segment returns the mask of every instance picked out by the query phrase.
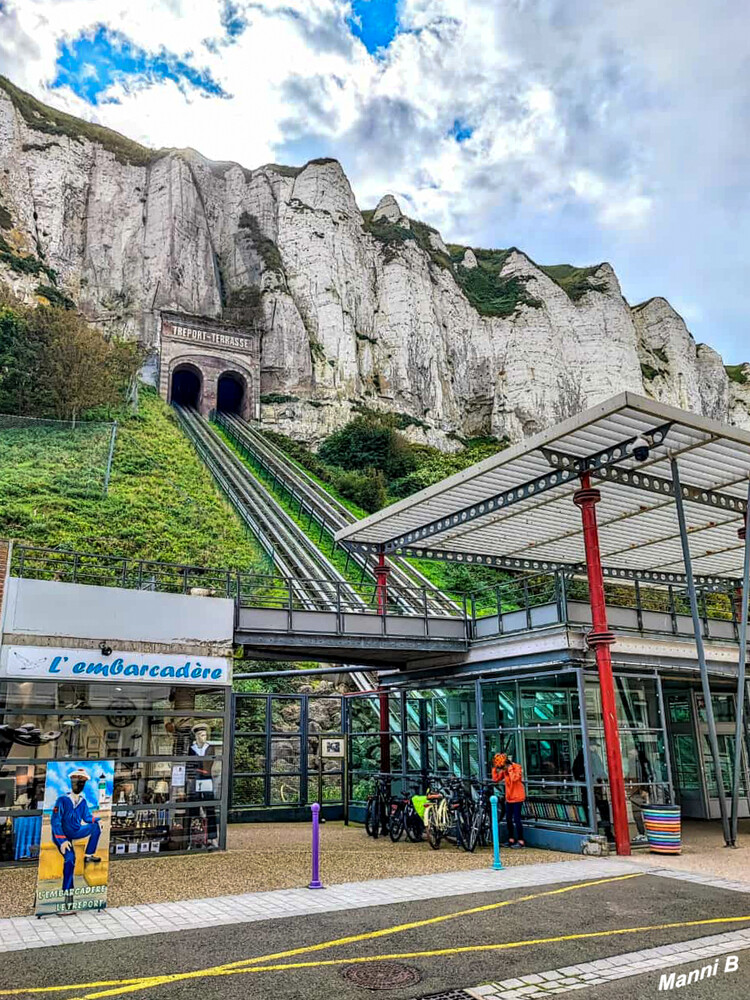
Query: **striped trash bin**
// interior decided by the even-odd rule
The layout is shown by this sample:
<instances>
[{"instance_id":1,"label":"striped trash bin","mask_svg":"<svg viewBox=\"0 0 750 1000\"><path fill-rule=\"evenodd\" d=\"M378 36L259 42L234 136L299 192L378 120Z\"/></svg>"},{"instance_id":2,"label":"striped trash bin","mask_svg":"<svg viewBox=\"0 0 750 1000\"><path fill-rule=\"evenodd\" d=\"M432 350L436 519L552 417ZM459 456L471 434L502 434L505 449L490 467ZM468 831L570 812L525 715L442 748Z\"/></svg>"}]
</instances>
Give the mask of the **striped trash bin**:
<instances>
[{"instance_id":1,"label":"striped trash bin","mask_svg":"<svg viewBox=\"0 0 750 1000\"><path fill-rule=\"evenodd\" d=\"M679 805L649 805L643 807L643 815L646 834L651 852L661 854L681 854L681 810Z\"/></svg>"}]
</instances>

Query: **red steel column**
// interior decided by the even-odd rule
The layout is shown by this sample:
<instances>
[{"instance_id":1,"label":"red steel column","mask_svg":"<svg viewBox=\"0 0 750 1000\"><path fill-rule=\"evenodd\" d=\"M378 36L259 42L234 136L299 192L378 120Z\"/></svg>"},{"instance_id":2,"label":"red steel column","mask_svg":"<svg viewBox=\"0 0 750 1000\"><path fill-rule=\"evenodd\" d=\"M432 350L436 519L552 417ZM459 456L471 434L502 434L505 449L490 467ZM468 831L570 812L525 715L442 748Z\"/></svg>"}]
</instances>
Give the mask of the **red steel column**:
<instances>
[{"instance_id":1,"label":"red steel column","mask_svg":"<svg viewBox=\"0 0 750 1000\"><path fill-rule=\"evenodd\" d=\"M591 487L589 472L584 472L581 476L582 487L574 496L574 503L581 509L592 621L592 629L587 638L589 644L595 651L600 687L606 751L611 794L614 832L617 855L631 855L621 749L619 734L610 647L615 640L614 634L609 630L607 617L595 505L600 501L601 495L599 490Z\"/></svg>"},{"instance_id":2,"label":"red steel column","mask_svg":"<svg viewBox=\"0 0 750 1000\"><path fill-rule=\"evenodd\" d=\"M384 616L387 612L387 581L390 568L385 565L385 556L382 551L378 553L378 563L375 571L378 614Z\"/></svg>"},{"instance_id":3,"label":"red steel column","mask_svg":"<svg viewBox=\"0 0 750 1000\"><path fill-rule=\"evenodd\" d=\"M381 772L389 773L391 768L390 753L390 723L388 697L387 692L380 692L379 696ZM376 584L378 615L387 615L387 580L390 569L385 564L385 554L381 550L378 554L378 563L376 569Z\"/></svg>"}]
</instances>

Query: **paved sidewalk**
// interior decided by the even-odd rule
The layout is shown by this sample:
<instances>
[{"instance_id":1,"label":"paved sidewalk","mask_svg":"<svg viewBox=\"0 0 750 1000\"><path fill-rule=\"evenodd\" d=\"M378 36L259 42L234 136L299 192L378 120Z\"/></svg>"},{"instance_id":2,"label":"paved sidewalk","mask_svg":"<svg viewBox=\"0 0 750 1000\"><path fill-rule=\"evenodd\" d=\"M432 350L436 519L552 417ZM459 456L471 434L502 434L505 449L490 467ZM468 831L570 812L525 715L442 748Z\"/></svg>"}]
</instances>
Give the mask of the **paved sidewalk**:
<instances>
[{"instance_id":1,"label":"paved sidewalk","mask_svg":"<svg viewBox=\"0 0 750 1000\"><path fill-rule=\"evenodd\" d=\"M294 889L114 908L97 912L85 911L64 917L17 917L0 920L0 952L4 952L90 941L107 940L201 928L397 903L577 881L616 876L627 870L640 871L642 866L615 859L578 860L506 868L498 872L488 868L390 879L338 884L321 891Z\"/></svg>"}]
</instances>

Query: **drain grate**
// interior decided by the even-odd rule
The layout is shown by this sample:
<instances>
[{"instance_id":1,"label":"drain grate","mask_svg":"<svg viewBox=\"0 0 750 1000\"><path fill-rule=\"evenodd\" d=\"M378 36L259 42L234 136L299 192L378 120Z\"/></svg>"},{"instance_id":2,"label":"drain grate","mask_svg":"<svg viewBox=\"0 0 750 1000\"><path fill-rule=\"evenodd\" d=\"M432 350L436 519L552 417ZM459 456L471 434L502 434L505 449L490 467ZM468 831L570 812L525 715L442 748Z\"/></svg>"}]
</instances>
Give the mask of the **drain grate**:
<instances>
[{"instance_id":1,"label":"drain grate","mask_svg":"<svg viewBox=\"0 0 750 1000\"><path fill-rule=\"evenodd\" d=\"M371 990L387 990L408 987L421 982L421 976L417 969L394 962L372 962L345 966L341 971L342 977L354 985Z\"/></svg>"},{"instance_id":2,"label":"drain grate","mask_svg":"<svg viewBox=\"0 0 750 1000\"><path fill-rule=\"evenodd\" d=\"M419 1000L475 1000L469 994L462 990L450 990L448 991L432 994L419 998Z\"/></svg>"}]
</instances>

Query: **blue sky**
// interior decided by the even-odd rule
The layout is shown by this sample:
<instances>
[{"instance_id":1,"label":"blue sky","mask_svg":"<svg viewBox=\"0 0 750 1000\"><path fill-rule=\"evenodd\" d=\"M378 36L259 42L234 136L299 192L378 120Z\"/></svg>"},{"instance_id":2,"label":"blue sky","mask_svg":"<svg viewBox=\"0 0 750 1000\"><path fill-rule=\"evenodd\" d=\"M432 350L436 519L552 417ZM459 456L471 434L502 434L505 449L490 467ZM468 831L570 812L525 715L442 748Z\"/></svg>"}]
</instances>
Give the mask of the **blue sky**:
<instances>
[{"instance_id":1,"label":"blue sky","mask_svg":"<svg viewBox=\"0 0 750 1000\"><path fill-rule=\"evenodd\" d=\"M663 294L682 313L696 338L721 350L728 364L749 359L746 289L750 240L750 83L746 47L750 17L747 5L711 0L635 0L603 5L592 0L329 0L25 0L0 0L0 71L42 99L153 146L194 147L215 160L235 160L251 167L267 162L299 163L320 155L340 158L361 207L372 207L384 193L394 193L407 213L437 226L448 241L491 247L519 246L540 263L613 264L630 303Z\"/></svg>"},{"instance_id":2,"label":"blue sky","mask_svg":"<svg viewBox=\"0 0 750 1000\"><path fill-rule=\"evenodd\" d=\"M50 85L52 89L67 87L86 102L95 105L107 100L112 88L118 83L127 88L132 85L145 88L166 80L191 87L198 92L212 97L227 97L226 93L207 70L197 68L188 61L161 47L158 51L150 53L134 43L125 35L99 24L89 32L83 32L74 38L60 42L55 75ZM230 20L227 26L228 33L233 35L235 22Z\"/></svg>"}]
</instances>

